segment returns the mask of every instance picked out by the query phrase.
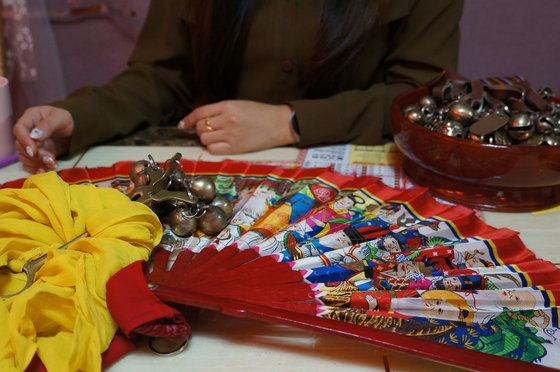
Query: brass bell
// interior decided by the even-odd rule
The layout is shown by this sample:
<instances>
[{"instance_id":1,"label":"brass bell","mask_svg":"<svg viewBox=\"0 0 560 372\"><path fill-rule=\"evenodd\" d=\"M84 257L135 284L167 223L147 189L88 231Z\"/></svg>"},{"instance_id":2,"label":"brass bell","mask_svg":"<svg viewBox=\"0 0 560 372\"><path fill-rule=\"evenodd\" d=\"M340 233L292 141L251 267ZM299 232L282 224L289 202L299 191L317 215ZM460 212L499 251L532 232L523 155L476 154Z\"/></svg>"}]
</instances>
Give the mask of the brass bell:
<instances>
[{"instance_id":1,"label":"brass bell","mask_svg":"<svg viewBox=\"0 0 560 372\"><path fill-rule=\"evenodd\" d=\"M417 104L418 108L422 111L427 110L434 111L437 107L437 103L435 99L431 96L424 96L419 99L419 100Z\"/></svg>"},{"instance_id":2,"label":"brass bell","mask_svg":"<svg viewBox=\"0 0 560 372\"><path fill-rule=\"evenodd\" d=\"M407 116L405 115L411 110L415 110L419 108L416 105L412 104L410 105L405 106L403 110L402 111L403 115Z\"/></svg>"},{"instance_id":3,"label":"brass bell","mask_svg":"<svg viewBox=\"0 0 560 372\"><path fill-rule=\"evenodd\" d=\"M217 207L224 211L226 215L227 220L228 219L232 216L233 206L233 205L230 199L225 196L221 195L216 195L209 204L209 205Z\"/></svg>"},{"instance_id":4,"label":"brass bell","mask_svg":"<svg viewBox=\"0 0 560 372\"><path fill-rule=\"evenodd\" d=\"M447 118L457 122L464 126L469 126L473 121L475 113L471 105L466 102L454 102L449 108L447 114Z\"/></svg>"},{"instance_id":5,"label":"brass bell","mask_svg":"<svg viewBox=\"0 0 560 372\"><path fill-rule=\"evenodd\" d=\"M168 190L173 191L185 191L187 179L182 169L175 169L172 173L170 177L169 184L167 187Z\"/></svg>"},{"instance_id":6,"label":"brass bell","mask_svg":"<svg viewBox=\"0 0 560 372\"><path fill-rule=\"evenodd\" d=\"M552 133L554 130L556 120L549 114L544 114L540 116L539 116L536 122L535 128L538 133L544 133L542 134Z\"/></svg>"},{"instance_id":7,"label":"brass bell","mask_svg":"<svg viewBox=\"0 0 560 372\"><path fill-rule=\"evenodd\" d=\"M216 193L216 188L214 182L209 178L203 176L199 176L194 179L190 181L189 185L188 185L192 193L198 197L199 201L205 203L209 203L214 197Z\"/></svg>"},{"instance_id":8,"label":"brass bell","mask_svg":"<svg viewBox=\"0 0 560 372\"><path fill-rule=\"evenodd\" d=\"M408 110L405 115L406 119L416 124L420 124L421 125L425 122L425 118L423 114L418 108Z\"/></svg>"},{"instance_id":9,"label":"brass bell","mask_svg":"<svg viewBox=\"0 0 560 372\"><path fill-rule=\"evenodd\" d=\"M543 135L538 133L533 135L527 139L523 141L521 141L517 144L524 146L539 146L543 144Z\"/></svg>"},{"instance_id":10,"label":"brass bell","mask_svg":"<svg viewBox=\"0 0 560 372\"><path fill-rule=\"evenodd\" d=\"M136 187L142 186L146 186L150 184L150 177L146 170L142 170L136 174L132 180L132 181Z\"/></svg>"},{"instance_id":11,"label":"brass bell","mask_svg":"<svg viewBox=\"0 0 560 372\"><path fill-rule=\"evenodd\" d=\"M178 236L185 237L190 235L196 231L198 223L197 224L197 219L192 216L188 216L185 212L184 206L178 206L171 212L170 212L168 217L170 229Z\"/></svg>"},{"instance_id":12,"label":"brass bell","mask_svg":"<svg viewBox=\"0 0 560 372\"><path fill-rule=\"evenodd\" d=\"M505 130L497 130L494 134L493 139L494 139L493 143L495 144L502 145L512 145L512 141L511 139Z\"/></svg>"},{"instance_id":13,"label":"brass bell","mask_svg":"<svg viewBox=\"0 0 560 372\"><path fill-rule=\"evenodd\" d=\"M446 135L451 137L464 138L466 133L465 129L459 122L451 120L445 120L445 121L438 123L434 125L434 130L438 133Z\"/></svg>"},{"instance_id":14,"label":"brass bell","mask_svg":"<svg viewBox=\"0 0 560 372\"><path fill-rule=\"evenodd\" d=\"M552 134L547 134L543 136L543 140L541 144L541 145L558 146L560 145L560 141L559 137Z\"/></svg>"},{"instance_id":15,"label":"brass bell","mask_svg":"<svg viewBox=\"0 0 560 372\"><path fill-rule=\"evenodd\" d=\"M147 185L143 185L141 186L137 186L130 192L129 196L130 200L135 201L139 199L139 198L143 196L144 192L148 192L148 188Z\"/></svg>"},{"instance_id":16,"label":"brass bell","mask_svg":"<svg viewBox=\"0 0 560 372\"><path fill-rule=\"evenodd\" d=\"M477 142L487 142L487 135L478 135L474 133L470 132L469 132L466 138Z\"/></svg>"},{"instance_id":17,"label":"brass bell","mask_svg":"<svg viewBox=\"0 0 560 372\"><path fill-rule=\"evenodd\" d=\"M210 205L206 205L201 208L202 213L203 213L199 220L200 229L207 235L214 236L221 232L227 225L228 220L224 211L216 206Z\"/></svg>"},{"instance_id":18,"label":"brass bell","mask_svg":"<svg viewBox=\"0 0 560 372\"><path fill-rule=\"evenodd\" d=\"M534 131L533 123L531 118L526 114L517 113L512 115L508 124L508 134L514 139L522 141L530 138Z\"/></svg>"},{"instance_id":19,"label":"brass bell","mask_svg":"<svg viewBox=\"0 0 560 372\"><path fill-rule=\"evenodd\" d=\"M141 172L145 171L149 161L141 160L133 163L130 168L129 171L130 180L134 182L134 180L137 174Z\"/></svg>"}]
</instances>

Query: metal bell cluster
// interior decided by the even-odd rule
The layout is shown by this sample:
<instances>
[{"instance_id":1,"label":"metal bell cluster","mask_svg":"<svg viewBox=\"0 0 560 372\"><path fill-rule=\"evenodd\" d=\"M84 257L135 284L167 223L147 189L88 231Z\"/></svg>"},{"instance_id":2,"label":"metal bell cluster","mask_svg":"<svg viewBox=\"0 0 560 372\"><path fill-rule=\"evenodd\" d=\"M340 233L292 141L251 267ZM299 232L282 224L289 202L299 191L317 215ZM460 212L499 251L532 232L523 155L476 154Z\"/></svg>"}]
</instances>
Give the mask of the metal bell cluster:
<instances>
[{"instance_id":1,"label":"metal bell cluster","mask_svg":"<svg viewBox=\"0 0 560 372\"><path fill-rule=\"evenodd\" d=\"M522 113L511 110L506 106L502 109L494 109L481 107L476 110L465 100L458 99L441 105L431 96L423 96L416 104L407 106L401 111L408 120L444 135L476 141L502 145L555 146L560 145L560 104L551 102L547 113ZM544 92L540 95L550 94Z\"/></svg>"},{"instance_id":2,"label":"metal bell cluster","mask_svg":"<svg viewBox=\"0 0 560 372\"><path fill-rule=\"evenodd\" d=\"M176 235L183 237L189 236L199 229L205 234L212 236L216 235L225 228L232 214L233 206L229 198L222 195L216 194L216 187L212 179L202 176L194 177L187 177L184 172L179 161L182 155L178 153L166 162L162 168L149 154L148 161L140 160L133 163L130 168L129 175L135 187L130 196L131 200L142 202L151 208L159 217L163 224L167 224Z\"/></svg>"}]
</instances>

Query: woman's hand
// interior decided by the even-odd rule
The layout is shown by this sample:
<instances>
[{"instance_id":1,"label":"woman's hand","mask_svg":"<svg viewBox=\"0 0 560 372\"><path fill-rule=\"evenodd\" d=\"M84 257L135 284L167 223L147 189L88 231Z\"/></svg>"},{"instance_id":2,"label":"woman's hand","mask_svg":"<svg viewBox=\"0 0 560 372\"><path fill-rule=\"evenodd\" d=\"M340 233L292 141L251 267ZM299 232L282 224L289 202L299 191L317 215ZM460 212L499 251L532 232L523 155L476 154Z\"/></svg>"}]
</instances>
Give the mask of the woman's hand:
<instances>
[{"instance_id":1,"label":"woman's hand","mask_svg":"<svg viewBox=\"0 0 560 372\"><path fill-rule=\"evenodd\" d=\"M19 153L19 159L22 163L25 169L31 173L38 173L45 172L46 169L57 169L58 165L56 161L56 156L62 155L68 152L70 145L70 138L73 132L74 126L73 120L71 114L66 110L50 106L39 106L27 109L14 126L13 132L16 138L15 148Z\"/></svg>"},{"instance_id":2,"label":"woman's hand","mask_svg":"<svg viewBox=\"0 0 560 372\"><path fill-rule=\"evenodd\" d=\"M187 116L179 123L178 128L183 129L196 126L196 131L203 145L205 145L211 154L231 154L251 152L284 145L292 144L297 142L296 136L292 129L290 119L293 111L289 105L277 105L265 104L252 101L231 100L203 106L196 109Z\"/></svg>"}]
</instances>

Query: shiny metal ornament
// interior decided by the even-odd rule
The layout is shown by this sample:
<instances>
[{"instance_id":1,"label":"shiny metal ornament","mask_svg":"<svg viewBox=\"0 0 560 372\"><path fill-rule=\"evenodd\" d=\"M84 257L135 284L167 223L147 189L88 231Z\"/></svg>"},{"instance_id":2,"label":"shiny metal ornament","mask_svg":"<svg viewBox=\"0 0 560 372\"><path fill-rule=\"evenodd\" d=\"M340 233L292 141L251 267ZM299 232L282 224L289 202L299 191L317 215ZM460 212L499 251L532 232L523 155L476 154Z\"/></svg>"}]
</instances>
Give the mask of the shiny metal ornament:
<instances>
[{"instance_id":1,"label":"shiny metal ornament","mask_svg":"<svg viewBox=\"0 0 560 372\"><path fill-rule=\"evenodd\" d=\"M169 226L172 231L177 235L183 237L189 236L197 230L198 224L197 219L193 217L189 217L185 212L184 208L179 206L172 211L169 215Z\"/></svg>"},{"instance_id":2,"label":"shiny metal ornament","mask_svg":"<svg viewBox=\"0 0 560 372\"><path fill-rule=\"evenodd\" d=\"M527 139L518 143L518 145L527 146L539 146L543 144L543 135L538 133L536 133Z\"/></svg>"},{"instance_id":3,"label":"shiny metal ornament","mask_svg":"<svg viewBox=\"0 0 560 372\"><path fill-rule=\"evenodd\" d=\"M134 178L131 179L135 186L136 187L149 185L151 181L149 175L146 170L143 170L135 174Z\"/></svg>"},{"instance_id":4,"label":"shiny metal ornament","mask_svg":"<svg viewBox=\"0 0 560 372\"><path fill-rule=\"evenodd\" d=\"M134 183L134 179L138 173L145 171L146 168L149 162L144 160L140 160L133 163L130 168L129 171L130 181L131 179Z\"/></svg>"},{"instance_id":5,"label":"shiny metal ornament","mask_svg":"<svg viewBox=\"0 0 560 372\"><path fill-rule=\"evenodd\" d=\"M552 133L554 130L555 125L557 121L550 115L549 114L546 114L539 116L537 120L536 121L535 128L538 133L549 134L547 133Z\"/></svg>"},{"instance_id":6,"label":"shiny metal ornament","mask_svg":"<svg viewBox=\"0 0 560 372\"><path fill-rule=\"evenodd\" d=\"M147 185L143 185L145 186L139 186L133 189L129 195L130 200L135 201L136 201L146 193L148 193L150 189ZM154 213L158 215L158 217L161 217L163 210L162 206L158 203L154 202L143 203L151 209Z\"/></svg>"},{"instance_id":7,"label":"shiny metal ornament","mask_svg":"<svg viewBox=\"0 0 560 372\"><path fill-rule=\"evenodd\" d=\"M450 106L447 113L447 119L455 121L459 123L464 126L468 126L473 123L475 112L471 105L466 102L456 102Z\"/></svg>"},{"instance_id":8,"label":"shiny metal ornament","mask_svg":"<svg viewBox=\"0 0 560 372\"><path fill-rule=\"evenodd\" d=\"M217 207L221 209L225 212L226 216L227 220L228 219L232 216L233 206L233 205L230 199L225 196L221 195L216 195L209 204L209 205Z\"/></svg>"},{"instance_id":9,"label":"shiny metal ornament","mask_svg":"<svg viewBox=\"0 0 560 372\"><path fill-rule=\"evenodd\" d=\"M425 96L420 98L417 104L417 105L423 112L423 109L432 110L432 111L436 109L437 107L437 103L435 99L431 96Z\"/></svg>"},{"instance_id":10,"label":"shiny metal ornament","mask_svg":"<svg viewBox=\"0 0 560 372\"><path fill-rule=\"evenodd\" d=\"M198 176L189 182L188 186L189 186L191 192L198 197L199 201L205 203L209 203L215 196L216 192L216 188L214 182L210 179L206 177L202 176Z\"/></svg>"},{"instance_id":11,"label":"shiny metal ornament","mask_svg":"<svg viewBox=\"0 0 560 372\"><path fill-rule=\"evenodd\" d=\"M426 121L424 116L422 112L417 108L416 108L408 110L405 115L406 119L414 123L422 125Z\"/></svg>"},{"instance_id":12,"label":"shiny metal ornament","mask_svg":"<svg viewBox=\"0 0 560 372\"><path fill-rule=\"evenodd\" d=\"M507 131L510 136L514 139L522 141L530 138L534 131L534 128L532 120L528 115L524 114L517 113L512 115L509 122Z\"/></svg>"},{"instance_id":13,"label":"shiny metal ornament","mask_svg":"<svg viewBox=\"0 0 560 372\"><path fill-rule=\"evenodd\" d=\"M185 191L187 182L187 179L182 169L175 169L171 175L170 177L169 184L167 187L168 190L173 191Z\"/></svg>"},{"instance_id":14,"label":"shiny metal ornament","mask_svg":"<svg viewBox=\"0 0 560 372\"><path fill-rule=\"evenodd\" d=\"M200 209L203 213L199 220L200 229L206 234L212 236L216 235L222 231L227 225L228 220L224 211L218 207L210 205L206 205Z\"/></svg>"},{"instance_id":15,"label":"shiny metal ornament","mask_svg":"<svg viewBox=\"0 0 560 372\"><path fill-rule=\"evenodd\" d=\"M410 110L418 110L418 107L416 105L412 104L404 107L402 111L402 112L405 117Z\"/></svg>"},{"instance_id":16,"label":"shiny metal ornament","mask_svg":"<svg viewBox=\"0 0 560 372\"><path fill-rule=\"evenodd\" d=\"M494 140L493 142L494 144L505 145L512 145L512 141L511 139L505 130L499 130L495 132L494 133L494 137L493 135Z\"/></svg>"},{"instance_id":17,"label":"shiny metal ornament","mask_svg":"<svg viewBox=\"0 0 560 372\"><path fill-rule=\"evenodd\" d=\"M130 200L135 201L139 199L139 198L143 196L144 192L147 192L148 187L146 186L148 185L145 185L141 186L137 186L130 192L129 196Z\"/></svg>"},{"instance_id":18,"label":"shiny metal ornament","mask_svg":"<svg viewBox=\"0 0 560 372\"><path fill-rule=\"evenodd\" d=\"M478 135L474 133L470 132L469 132L466 137L468 139L478 142L487 142L487 136L485 135Z\"/></svg>"},{"instance_id":19,"label":"shiny metal ornament","mask_svg":"<svg viewBox=\"0 0 560 372\"><path fill-rule=\"evenodd\" d=\"M438 123L434 125L434 130L438 133L446 135L451 137L464 138L466 133L465 128L458 122L450 120L445 120L445 121Z\"/></svg>"},{"instance_id":20,"label":"shiny metal ornament","mask_svg":"<svg viewBox=\"0 0 560 372\"><path fill-rule=\"evenodd\" d=\"M558 146L560 145L560 138L557 136L552 134L548 134L543 136L543 140L541 144L541 145Z\"/></svg>"},{"instance_id":21,"label":"shiny metal ornament","mask_svg":"<svg viewBox=\"0 0 560 372\"><path fill-rule=\"evenodd\" d=\"M556 96L553 89L547 86L540 88L537 93L540 94L543 99L548 101L551 98Z\"/></svg>"}]
</instances>

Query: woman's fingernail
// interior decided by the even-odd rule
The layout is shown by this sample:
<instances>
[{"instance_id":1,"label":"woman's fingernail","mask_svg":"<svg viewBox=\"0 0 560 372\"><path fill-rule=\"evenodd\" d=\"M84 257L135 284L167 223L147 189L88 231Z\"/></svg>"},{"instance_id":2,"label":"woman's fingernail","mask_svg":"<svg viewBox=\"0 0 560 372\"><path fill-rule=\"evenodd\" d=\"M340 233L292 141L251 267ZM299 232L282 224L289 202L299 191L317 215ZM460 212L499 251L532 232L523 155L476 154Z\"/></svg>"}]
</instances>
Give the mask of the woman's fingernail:
<instances>
[{"instance_id":1,"label":"woman's fingernail","mask_svg":"<svg viewBox=\"0 0 560 372\"><path fill-rule=\"evenodd\" d=\"M26 151L29 156L32 157L34 156L33 150L32 150L31 146L27 145L29 146L26 146Z\"/></svg>"},{"instance_id":2,"label":"woman's fingernail","mask_svg":"<svg viewBox=\"0 0 560 372\"><path fill-rule=\"evenodd\" d=\"M179 130L180 129L184 129L185 125L185 122L182 120L181 120L178 125Z\"/></svg>"},{"instance_id":3,"label":"woman's fingernail","mask_svg":"<svg viewBox=\"0 0 560 372\"><path fill-rule=\"evenodd\" d=\"M49 166L53 169L57 169L58 168L58 164L54 161L54 159L49 156L44 156L43 159L43 163Z\"/></svg>"},{"instance_id":4,"label":"woman's fingernail","mask_svg":"<svg viewBox=\"0 0 560 372\"><path fill-rule=\"evenodd\" d=\"M33 128L33 129L30 134L30 137L33 139L39 139L44 137L45 133L45 132L37 128Z\"/></svg>"}]
</instances>

